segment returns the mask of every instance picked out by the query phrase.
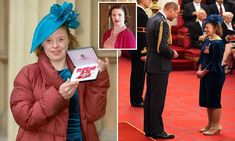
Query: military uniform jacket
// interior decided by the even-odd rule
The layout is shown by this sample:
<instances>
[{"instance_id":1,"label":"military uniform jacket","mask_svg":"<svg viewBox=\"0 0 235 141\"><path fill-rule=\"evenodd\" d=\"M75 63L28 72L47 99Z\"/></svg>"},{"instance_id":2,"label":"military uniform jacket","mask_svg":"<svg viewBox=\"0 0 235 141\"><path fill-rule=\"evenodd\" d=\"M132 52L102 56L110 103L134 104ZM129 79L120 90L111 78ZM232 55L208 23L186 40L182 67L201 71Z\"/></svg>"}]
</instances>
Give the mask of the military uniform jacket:
<instances>
[{"instance_id":1,"label":"military uniform jacket","mask_svg":"<svg viewBox=\"0 0 235 141\"><path fill-rule=\"evenodd\" d=\"M149 19L147 23L147 28L146 37L148 49L146 65L146 69L145 67L147 73L161 73L165 74L169 73L172 69L171 59L172 59L174 53L172 49L169 46L169 39L170 35L169 30L169 26L166 19L162 13L160 12L158 12L158 13ZM160 35L159 33L160 31Z\"/></svg>"},{"instance_id":2,"label":"military uniform jacket","mask_svg":"<svg viewBox=\"0 0 235 141\"><path fill-rule=\"evenodd\" d=\"M141 52L146 46L147 48L146 41L146 24L148 20L148 17L146 13L143 9L144 8L142 8L138 6L137 9L137 27L141 29L145 29L145 32L144 30L142 31L137 30L137 50L133 50L129 51L131 54L132 55L138 56L139 57L144 56L144 53L141 54ZM145 54L146 56L146 53Z\"/></svg>"}]
</instances>

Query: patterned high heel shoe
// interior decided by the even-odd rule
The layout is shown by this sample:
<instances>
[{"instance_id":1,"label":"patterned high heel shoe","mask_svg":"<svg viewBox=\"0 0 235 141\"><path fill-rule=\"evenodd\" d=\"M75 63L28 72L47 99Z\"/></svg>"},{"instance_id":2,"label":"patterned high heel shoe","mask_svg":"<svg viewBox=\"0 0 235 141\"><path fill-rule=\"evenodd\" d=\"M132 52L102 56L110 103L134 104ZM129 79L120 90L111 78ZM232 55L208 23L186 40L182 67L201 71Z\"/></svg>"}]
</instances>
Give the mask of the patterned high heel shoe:
<instances>
[{"instance_id":1,"label":"patterned high heel shoe","mask_svg":"<svg viewBox=\"0 0 235 141\"><path fill-rule=\"evenodd\" d=\"M199 130L200 133L202 133L207 131L212 127L208 125L207 126Z\"/></svg>"},{"instance_id":2,"label":"patterned high heel shoe","mask_svg":"<svg viewBox=\"0 0 235 141\"><path fill-rule=\"evenodd\" d=\"M212 127L207 131L203 132L204 135L211 136L218 134L220 134L220 132L222 129L222 127L220 126L216 127Z\"/></svg>"}]
</instances>

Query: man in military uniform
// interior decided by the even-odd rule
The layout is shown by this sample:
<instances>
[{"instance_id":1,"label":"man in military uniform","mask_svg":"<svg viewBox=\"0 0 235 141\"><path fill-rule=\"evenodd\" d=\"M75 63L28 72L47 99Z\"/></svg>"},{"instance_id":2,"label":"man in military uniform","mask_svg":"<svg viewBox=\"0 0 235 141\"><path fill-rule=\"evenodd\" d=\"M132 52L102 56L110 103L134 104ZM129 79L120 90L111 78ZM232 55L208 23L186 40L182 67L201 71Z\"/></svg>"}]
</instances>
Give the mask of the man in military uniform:
<instances>
[{"instance_id":1,"label":"man in military uniform","mask_svg":"<svg viewBox=\"0 0 235 141\"><path fill-rule=\"evenodd\" d=\"M144 67L145 62L142 59L141 61L141 57L146 56L147 51L146 40L146 24L148 20L148 17L145 11L145 9L149 7L151 5L151 1L153 0L137 0L138 4L137 9L137 50L129 51L131 55L131 69L130 88L130 101L132 106L135 107L143 107L143 100L142 96L144 85L145 76Z\"/></svg>"},{"instance_id":2,"label":"man in military uniform","mask_svg":"<svg viewBox=\"0 0 235 141\"><path fill-rule=\"evenodd\" d=\"M179 11L179 7L177 3L173 2L169 2L164 5L163 11L159 11L157 14L150 18L147 24L146 33L148 50L146 63L147 81L147 90L144 103L144 131L146 136L149 136L155 139L169 139L174 138L174 135L169 134L164 131L163 121L162 118L162 114L164 107L166 92L167 91L168 77L172 69L171 58L178 58L178 53L174 50L169 47L172 41L171 38L170 27L167 22L167 19L171 21L178 16Z\"/></svg>"}]
</instances>

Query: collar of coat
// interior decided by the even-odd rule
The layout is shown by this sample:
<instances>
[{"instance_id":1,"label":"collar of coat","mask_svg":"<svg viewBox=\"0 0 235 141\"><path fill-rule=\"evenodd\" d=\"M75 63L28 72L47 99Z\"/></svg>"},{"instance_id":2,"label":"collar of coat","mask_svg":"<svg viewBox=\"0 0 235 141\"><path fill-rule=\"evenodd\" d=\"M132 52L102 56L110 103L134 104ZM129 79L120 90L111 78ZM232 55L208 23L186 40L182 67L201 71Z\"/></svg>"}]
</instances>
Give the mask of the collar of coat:
<instances>
[{"instance_id":1,"label":"collar of coat","mask_svg":"<svg viewBox=\"0 0 235 141\"><path fill-rule=\"evenodd\" d=\"M159 11L157 14L161 16L164 21L167 21L167 18L164 12L163 11Z\"/></svg>"},{"instance_id":2,"label":"collar of coat","mask_svg":"<svg viewBox=\"0 0 235 141\"><path fill-rule=\"evenodd\" d=\"M45 53L44 51L39 55L37 63L41 72L41 73L46 85L51 86L52 84L55 88L59 89L60 86L63 82L63 80L59 75L58 71L56 70L55 69L52 65L49 59ZM74 68L75 68L73 64L72 63L72 62L68 56L67 54L66 58L67 64L70 71L73 72Z\"/></svg>"}]
</instances>

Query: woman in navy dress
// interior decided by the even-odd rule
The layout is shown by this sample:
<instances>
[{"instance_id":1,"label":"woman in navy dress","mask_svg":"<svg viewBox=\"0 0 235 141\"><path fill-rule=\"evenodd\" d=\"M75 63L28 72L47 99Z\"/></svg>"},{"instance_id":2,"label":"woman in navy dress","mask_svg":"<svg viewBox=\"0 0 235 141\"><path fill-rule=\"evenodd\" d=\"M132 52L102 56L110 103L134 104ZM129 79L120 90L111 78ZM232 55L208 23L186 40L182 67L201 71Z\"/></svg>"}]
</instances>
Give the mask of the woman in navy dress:
<instances>
[{"instance_id":1,"label":"woman in navy dress","mask_svg":"<svg viewBox=\"0 0 235 141\"><path fill-rule=\"evenodd\" d=\"M199 106L207 108L208 120L208 124L203 128L199 131L205 135L214 135L221 132L222 127L219 122L220 121L221 111L221 93L222 89L225 79L225 74L224 69L221 65L224 49L224 43L222 39L221 40L222 32L221 24L222 22L222 18L218 15L212 15L205 19L205 31L208 36L208 37L204 42L201 49L201 53L199 61L199 69L197 72L197 77L200 78L200 85Z\"/></svg>"}]
</instances>

